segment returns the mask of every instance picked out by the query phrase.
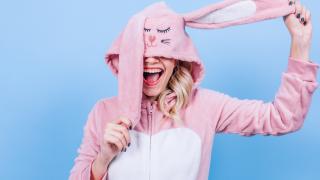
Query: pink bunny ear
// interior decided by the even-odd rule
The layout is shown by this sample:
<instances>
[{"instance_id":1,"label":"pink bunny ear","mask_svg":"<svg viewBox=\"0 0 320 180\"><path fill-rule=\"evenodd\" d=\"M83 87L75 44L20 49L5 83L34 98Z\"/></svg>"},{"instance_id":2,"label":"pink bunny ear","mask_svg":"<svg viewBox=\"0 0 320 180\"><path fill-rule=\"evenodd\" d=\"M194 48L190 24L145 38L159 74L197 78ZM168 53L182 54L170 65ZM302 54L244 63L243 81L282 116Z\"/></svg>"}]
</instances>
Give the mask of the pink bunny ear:
<instances>
[{"instance_id":1,"label":"pink bunny ear","mask_svg":"<svg viewBox=\"0 0 320 180\"><path fill-rule=\"evenodd\" d=\"M141 14L135 14L129 21L125 29L118 37L113 43L111 47L108 51L105 57L105 61L108 65L112 71L118 78L118 99L119 107L118 111L119 115L123 116L127 118L131 121L133 127L137 124L140 119L142 93L142 89L143 81L141 77L143 77L143 58L144 52L143 29L145 20L145 16Z\"/></svg>"},{"instance_id":2,"label":"pink bunny ear","mask_svg":"<svg viewBox=\"0 0 320 180\"><path fill-rule=\"evenodd\" d=\"M208 28L212 29L219 28L236 25L245 24L283 16L295 12L294 4L289 5L289 0L226 0L221 2L210 5L189 13L183 15L187 26L195 28Z\"/></svg>"}]
</instances>

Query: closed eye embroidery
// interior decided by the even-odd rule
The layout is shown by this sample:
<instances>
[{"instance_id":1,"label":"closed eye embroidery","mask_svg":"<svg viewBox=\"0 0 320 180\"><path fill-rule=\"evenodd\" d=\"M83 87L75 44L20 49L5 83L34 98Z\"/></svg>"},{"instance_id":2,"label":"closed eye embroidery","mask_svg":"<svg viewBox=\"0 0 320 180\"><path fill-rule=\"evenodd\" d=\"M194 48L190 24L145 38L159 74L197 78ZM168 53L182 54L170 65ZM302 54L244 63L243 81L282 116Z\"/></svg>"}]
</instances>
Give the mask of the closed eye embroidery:
<instances>
[{"instance_id":1,"label":"closed eye embroidery","mask_svg":"<svg viewBox=\"0 0 320 180\"><path fill-rule=\"evenodd\" d=\"M169 26L168 28L163 30L161 29L157 29L157 32L162 33L166 33L170 31L171 29Z\"/></svg>"},{"instance_id":2,"label":"closed eye embroidery","mask_svg":"<svg viewBox=\"0 0 320 180\"><path fill-rule=\"evenodd\" d=\"M168 45L170 45L170 40L172 39L163 39L162 38L161 43Z\"/></svg>"},{"instance_id":3,"label":"closed eye embroidery","mask_svg":"<svg viewBox=\"0 0 320 180\"><path fill-rule=\"evenodd\" d=\"M146 32L150 32L152 30L150 29L144 28L145 33Z\"/></svg>"}]
</instances>

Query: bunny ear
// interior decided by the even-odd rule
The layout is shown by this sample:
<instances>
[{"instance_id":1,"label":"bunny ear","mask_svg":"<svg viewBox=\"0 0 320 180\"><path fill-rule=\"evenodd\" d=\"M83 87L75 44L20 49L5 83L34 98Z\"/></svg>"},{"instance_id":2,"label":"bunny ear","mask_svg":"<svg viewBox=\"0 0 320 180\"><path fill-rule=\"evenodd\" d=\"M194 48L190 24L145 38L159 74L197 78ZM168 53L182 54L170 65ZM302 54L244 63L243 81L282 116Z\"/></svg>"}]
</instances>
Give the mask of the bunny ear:
<instances>
[{"instance_id":1,"label":"bunny ear","mask_svg":"<svg viewBox=\"0 0 320 180\"><path fill-rule=\"evenodd\" d=\"M133 127L137 124L140 119L141 111L142 88L143 82L143 60L144 52L143 29L145 20L145 16L139 12L131 18L128 23L124 30L113 43L111 47L108 51L105 56L105 61L112 71L114 75L116 75L118 79L118 95L117 99L119 104L119 108L118 110L119 116L123 116L127 118L131 121Z\"/></svg>"},{"instance_id":2,"label":"bunny ear","mask_svg":"<svg viewBox=\"0 0 320 180\"><path fill-rule=\"evenodd\" d=\"M184 18L187 26L195 28L206 28L211 29L227 27L228 26L244 24L270 19L286 15L294 12L295 10L294 5L289 6L289 0L226 0L219 3L212 4L192 12L182 15Z\"/></svg>"}]
</instances>

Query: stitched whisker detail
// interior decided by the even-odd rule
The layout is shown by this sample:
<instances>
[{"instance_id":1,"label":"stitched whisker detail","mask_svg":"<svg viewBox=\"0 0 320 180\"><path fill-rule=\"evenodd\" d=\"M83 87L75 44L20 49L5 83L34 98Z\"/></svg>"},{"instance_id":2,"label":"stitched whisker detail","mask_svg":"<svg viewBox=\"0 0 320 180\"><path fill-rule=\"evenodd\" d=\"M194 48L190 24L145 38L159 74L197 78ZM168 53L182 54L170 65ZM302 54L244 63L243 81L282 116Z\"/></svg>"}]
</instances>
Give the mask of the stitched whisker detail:
<instances>
[{"instance_id":1,"label":"stitched whisker detail","mask_svg":"<svg viewBox=\"0 0 320 180\"><path fill-rule=\"evenodd\" d=\"M170 45L170 40L172 39L163 39L162 38L161 43L168 45Z\"/></svg>"}]
</instances>

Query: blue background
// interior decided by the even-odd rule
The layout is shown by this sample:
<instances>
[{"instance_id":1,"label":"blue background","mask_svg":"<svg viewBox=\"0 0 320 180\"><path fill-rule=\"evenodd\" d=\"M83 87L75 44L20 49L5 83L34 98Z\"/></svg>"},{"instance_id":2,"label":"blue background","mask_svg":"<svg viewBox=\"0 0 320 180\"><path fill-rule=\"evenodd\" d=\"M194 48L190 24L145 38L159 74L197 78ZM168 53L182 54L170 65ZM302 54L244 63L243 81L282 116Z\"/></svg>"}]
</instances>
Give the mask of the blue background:
<instances>
[{"instance_id":1,"label":"blue background","mask_svg":"<svg viewBox=\"0 0 320 180\"><path fill-rule=\"evenodd\" d=\"M0 179L6 180L27 179L67 179L82 138L83 128L89 111L98 99L117 95L117 84L116 80L104 63L104 54L114 39L124 27L131 16L155 0L126 1L97 1L70 0L42 1L38 0L20 1L13 0L0 3L0 83L0 115ZM201 86L241 98L261 99L267 101L272 100L279 86L281 74L286 68L290 44L290 38L281 18L274 20L219 30L187 30L192 37L206 66L206 76ZM219 180L249 179L260 180L313 180L320 179L320 112L320 91L316 90L304 127L295 133L279 137L266 137L262 136L244 137L237 135L216 135L210 171L210 179ZM311 59L319 63L320 24L319 1L303 0L313 13L314 33ZM188 12L211 3L211 0L181 2L177 0L171 0L166 3L178 12Z\"/></svg>"}]
</instances>

